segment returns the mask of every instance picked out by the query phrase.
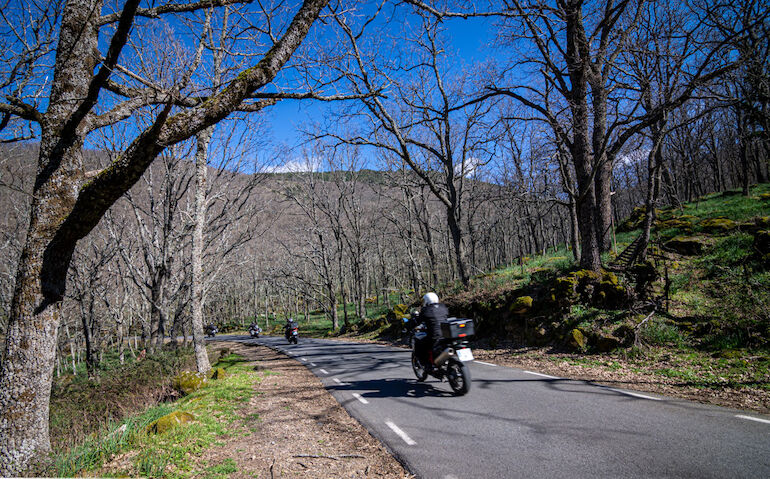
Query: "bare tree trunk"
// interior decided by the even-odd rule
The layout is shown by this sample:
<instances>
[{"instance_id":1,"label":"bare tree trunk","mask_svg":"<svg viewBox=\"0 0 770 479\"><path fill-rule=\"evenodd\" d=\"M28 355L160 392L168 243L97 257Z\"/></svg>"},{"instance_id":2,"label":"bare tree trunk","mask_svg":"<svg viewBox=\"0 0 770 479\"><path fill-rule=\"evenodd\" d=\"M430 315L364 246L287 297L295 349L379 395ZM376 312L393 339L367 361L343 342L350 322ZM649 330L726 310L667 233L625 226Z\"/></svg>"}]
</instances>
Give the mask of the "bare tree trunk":
<instances>
[{"instance_id":1,"label":"bare tree trunk","mask_svg":"<svg viewBox=\"0 0 770 479\"><path fill-rule=\"evenodd\" d=\"M203 326L203 316L204 286L203 281L204 277L202 260L203 252L203 235L205 227L207 161L208 148L213 134L213 126L204 130L196 136L197 146L195 158L196 164L195 214L192 244L192 281L191 285L192 333L197 368L198 372L206 372L211 369L205 345Z\"/></svg>"}]
</instances>

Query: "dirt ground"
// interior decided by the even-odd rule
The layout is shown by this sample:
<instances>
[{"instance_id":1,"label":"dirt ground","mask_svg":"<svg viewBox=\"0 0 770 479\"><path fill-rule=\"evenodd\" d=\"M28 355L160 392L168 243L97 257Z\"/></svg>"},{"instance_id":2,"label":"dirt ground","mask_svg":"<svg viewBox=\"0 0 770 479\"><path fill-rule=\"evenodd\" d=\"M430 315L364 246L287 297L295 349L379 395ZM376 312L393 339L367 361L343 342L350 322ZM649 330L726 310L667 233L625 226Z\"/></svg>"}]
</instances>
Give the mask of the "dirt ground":
<instances>
[{"instance_id":1,"label":"dirt ground","mask_svg":"<svg viewBox=\"0 0 770 479\"><path fill-rule=\"evenodd\" d=\"M238 472L229 476L233 478L249 477L272 478L413 478L391 454L356 421L340 405L325 389L318 378L297 361L263 346L247 346L216 342L214 348L226 348L253 361L260 370L269 371L255 387L256 393L245 408L237 413L253 433L247 437L232 437L225 445L208 449L200 459L203 464L216 464L230 458L238 464Z\"/></svg>"}]
</instances>

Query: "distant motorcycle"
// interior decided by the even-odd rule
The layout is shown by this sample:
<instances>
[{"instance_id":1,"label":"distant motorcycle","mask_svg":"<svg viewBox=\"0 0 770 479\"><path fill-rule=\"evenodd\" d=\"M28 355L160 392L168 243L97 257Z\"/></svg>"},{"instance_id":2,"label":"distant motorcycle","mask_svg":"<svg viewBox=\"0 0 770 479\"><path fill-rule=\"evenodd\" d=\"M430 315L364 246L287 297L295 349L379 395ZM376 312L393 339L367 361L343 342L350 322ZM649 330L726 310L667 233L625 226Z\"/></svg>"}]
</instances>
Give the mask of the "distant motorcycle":
<instances>
[{"instance_id":1,"label":"distant motorcycle","mask_svg":"<svg viewBox=\"0 0 770 479\"><path fill-rule=\"evenodd\" d=\"M259 338L259 334L263 331L262 330L259 326L253 325L249 328L249 333L252 338Z\"/></svg>"},{"instance_id":2,"label":"distant motorcycle","mask_svg":"<svg viewBox=\"0 0 770 479\"><path fill-rule=\"evenodd\" d=\"M441 323L442 334L443 338L441 342L442 352L434 359L432 364L425 364L424 360L418 354L427 338L426 325L422 323L415 327L413 333L413 343L411 360L413 369L418 381L423 381L430 375L442 381L446 378L455 395L464 395L470 390L471 384L470 370L467 364L474 359L472 352L468 344L467 339L475 334L474 324L471 319L464 319L450 318L446 321Z\"/></svg>"},{"instance_id":3,"label":"distant motorcycle","mask_svg":"<svg viewBox=\"0 0 770 479\"><path fill-rule=\"evenodd\" d=\"M206 326L205 331L207 337L215 337L216 333L220 332L219 331L218 329L215 325L211 325L211 324Z\"/></svg>"},{"instance_id":4,"label":"distant motorcycle","mask_svg":"<svg viewBox=\"0 0 770 479\"><path fill-rule=\"evenodd\" d=\"M293 321L285 327L285 336L287 340L291 345L291 343L298 344L298 324L294 321Z\"/></svg>"}]
</instances>

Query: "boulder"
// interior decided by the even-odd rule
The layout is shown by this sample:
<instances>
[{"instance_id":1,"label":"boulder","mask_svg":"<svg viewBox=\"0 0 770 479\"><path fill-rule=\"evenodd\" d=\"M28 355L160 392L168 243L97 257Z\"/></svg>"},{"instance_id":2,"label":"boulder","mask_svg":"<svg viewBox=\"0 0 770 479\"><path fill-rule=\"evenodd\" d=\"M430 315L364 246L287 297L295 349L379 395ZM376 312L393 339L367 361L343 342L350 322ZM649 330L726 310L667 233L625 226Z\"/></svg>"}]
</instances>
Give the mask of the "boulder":
<instances>
[{"instance_id":1,"label":"boulder","mask_svg":"<svg viewBox=\"0 0 770 479\"><path fill-rule=\"evenodd\" d=\"M628 232L642 227L644 223L646 214L646 206L640 206L634 208L630 216L619 225L617 229L618 232ZM655 209L656 216L662 216L662 211Z\"/></svg>"},{"instance_id":2,"label":"boulder","mask_svg":"<svg viewBox=\"0 0 770 479\"><path fill-rule=\"evenodd\" d=\"M754 236L753 245L756 250L762 255L770 253L770 230L759 230Z\"/></svg>"},{"instance_id":3,"label":"boulder","mask_svg":"<svg viewBox=\"0 0 770 479\"><path fill-rule=\"evenodd\" d=\"M187 371L183 371L176 376L173 380L173 386L181 392L185 394L189 394L202 388L206 384L207 380L206 374L202 373Z\"/></svg>"},{"instance_id":4,"label":"boulder","mask_svg":"<svg viewBox=\"0 0 770 479\"><path fill-rule=\"evenodd\" d=\"M586 341L585 336L580 329L575 328L570 331L568 335L568 345L576 350L583 351L586 346Z\"/></svg>"},{"instance_id":5,"label":"boulder","mask_svg":"<svg viewBox=\"0 0 770 479\"><path fill-rule=\"evenodd\" d=\"M620 339L622 346L629 346L632 344L635 337L635 329L631 326L627 324L622 324L616 328L613 332L613 336Z\"/></svg>"},{"instance_id":6,"label":"boulder","mask_svg":"<svg viewBox=\"0 0 770 479\"><path fill-rule=\"evenodd\" d=\"M674 218L663 221L657 221L655 227L660 230L667 229L679 229L688 232L692 232L692 224L688 221L683 220L680 218Z\"/></svg>"},{"instance_id":7,"label":"boulder","mask_svg":"<svg viewBox=\"0 0 770 479\"><path fill-rule=\"evenodd\" d=\"M709 218L704 220L699 223L699 227L705 232L711 234L725 234L735 229L737 226L736 222L727 218L721 217L717 217L715 218Z\"/></svg>"},{"instance_id":8,"label":"boulder","mask_svg":"<svg viewBox=\"0 0 770 479\"><path fill-rule=\"evenodd\" d=\"M187 423L195 419L193 415L189 413L180 411L175 411L156 420L146 427L146 434L162 434L170 429L179 425Z\"/></svg>"},{"instance_id":9,"label":"boulder","mask_svg":"<svg viewBox=\"0 0 770 479\"><path fill-rule=\"evenodd\" d=\"M696 237L691 237L677 236L668 241L664 245L664 249L669 251L687 256L698 255L702 254L706 245L705 241Z\"/></svg>"},{"instance_id":10,"label":"boulder","mask_svg":"<svg viewBox=\"0 0 770 479\"><path fill-rule=\"evenodd\" d=\"M209 378L215 380L224 379L227 375L224 369L225 368L218 367L220 368L215 368L210 371L209 374Z\"/></svg>"},{"instance_id":11,"label":"boulder","mask_svg":"<svg viewBox=\"0 0 770 479\"><path fill-rule=\"evenodd\" d=\"M532 297L528 296L523 296L517 298L511 305L509 309L511 313L518 314L523 314L527 312L531 309L533 305L533 301Z\"/></svg>"},{"instance_id":12,"label":"boulder","mask_svg":"<svg viewBox=\"0 0 770 479\"><path fill-rule=\"evenodd\" d=\"M400 321L404 318L409 318L408 306L404 304L396 304L391 311L387 312L387 319L390 321Z\"/></svg>"},{"instance_id":13,"label":"boulder","mask_svg":"<svg viewBox=\"0 0 770 479\"><path fill-rule=\"evenodd\" d=\"M613 336L608 335L600 334L596 340L596 347L599 352L605 353L613 351L621 346L621 341L617 338Z\"/></svg>"}]
</instances>

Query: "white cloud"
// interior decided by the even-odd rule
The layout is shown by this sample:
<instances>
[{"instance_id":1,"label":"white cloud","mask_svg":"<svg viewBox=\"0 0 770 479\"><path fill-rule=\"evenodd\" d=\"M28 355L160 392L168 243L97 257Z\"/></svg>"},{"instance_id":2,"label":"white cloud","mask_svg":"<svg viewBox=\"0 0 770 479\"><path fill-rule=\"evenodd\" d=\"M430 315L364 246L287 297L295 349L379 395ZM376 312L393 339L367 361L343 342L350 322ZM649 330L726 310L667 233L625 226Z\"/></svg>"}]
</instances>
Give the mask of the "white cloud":
<instances>
[{"instance_id":1,"label":"white cloud","mask_svg":"<svg viewBox=\"0 0 770 479\"><path fill-rule=\"evenodd\" d=\"M304 158L288 161L281 165L270 166L266 168L266 171L270 173L287 173L310 172L315 172L320 171L322 163L322 159L318 157L310 157L308 158Z\"/></svg>"},{"instance_id":2,"label":"white cloud","mask_svg":"<svg viewBox=\"0 0 770 479\"><path fill-rule=\"evenodd\" d=\"M466 160L464 165L461 163L456 164L454 169L455 175L460 175L468 177L473 175L476 171L478 169L484 165L482 161L478 158L472 157Z\"/></svg>"}]
</instances>

